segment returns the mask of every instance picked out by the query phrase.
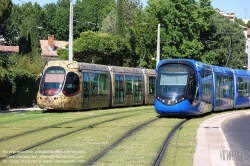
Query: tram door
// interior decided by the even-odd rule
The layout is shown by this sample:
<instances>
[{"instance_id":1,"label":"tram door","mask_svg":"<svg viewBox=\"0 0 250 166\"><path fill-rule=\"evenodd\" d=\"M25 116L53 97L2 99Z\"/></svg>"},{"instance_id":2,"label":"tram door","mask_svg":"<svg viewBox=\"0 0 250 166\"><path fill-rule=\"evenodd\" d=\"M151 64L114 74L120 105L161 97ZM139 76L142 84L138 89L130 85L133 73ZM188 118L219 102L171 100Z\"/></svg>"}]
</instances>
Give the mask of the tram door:
<instances>
[{"instance_id":1,"label":"tram door","mask_svg":"<svg viewBox=\"0 0 250 166\"><path fill-rule=\"evenodd\" d=\"M99 108L108 107L109 105L109 82L108 80L109 78L107 73L90 73L90 81L91 85L90 90L90 107L93 108Z\"/></svg>"},{"instance_id":2,"label":"tram door","mask_svg":"<svg viewBox=\"0 0 250 166\"><path fill-rule=\"evenodd\" d=\"M213 101L213 78L212 73L201 73L202 80L201 81L201 103L200 105L201 109L204 113L207 112L212 111Z\"/></svg>"},{"instance_id":3,"label":"tram door","mask_svg":"<svg viewBox=\"0 0 250 166\"><path fill-rule=\"evenodd\" d=\"M109 74L107 73L83 73L84 85L84 94L83 103L84 107L93 108L101 108L108 107L109 105L109 95L110 91L109 86Z\"/></svg>"},{"instance_id":4,"label":"tram door","mask_svg":"<svg viewBox=\"0 0 250 166\"><path fill-rule=\"evenodd\" d=\"M217 110L228 109L233 108L234 98L234 86L233 77L223 76L216 76L216 101L215 110Z\"/></svg>"},{"instance_id":5,"label":"tram door","mask_svg":"<svg viewBox=\"0 0 250 166\"><path fill-rule=\"evenodd\" d=\"M142 99L142 76L132 75L125 75L125 83L126 81L125 88L125 95L124 104L126 105L141 104L143 100Z\"/></svg>"}]
</instances>

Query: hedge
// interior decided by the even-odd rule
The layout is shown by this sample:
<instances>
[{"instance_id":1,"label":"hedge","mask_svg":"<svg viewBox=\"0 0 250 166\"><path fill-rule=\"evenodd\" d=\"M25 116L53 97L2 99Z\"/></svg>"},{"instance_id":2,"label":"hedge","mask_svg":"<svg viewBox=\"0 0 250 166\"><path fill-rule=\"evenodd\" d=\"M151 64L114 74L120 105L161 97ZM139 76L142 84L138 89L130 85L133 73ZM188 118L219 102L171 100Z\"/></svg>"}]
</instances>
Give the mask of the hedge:
<instances>
[{"instance_id":1,"label":"hedge","mask_svg":"<svg viewBox=\"0 0 250 166\"><path fill-rule=\"evenodd\" d=\"M31 73L25 70L12 70L0 69L0 110L4 110L13 108L24 107L31 107L35 101L36 99L36 95L38 91L39 83L39 77L31 74Z\"/></svg>"}]
</instances>

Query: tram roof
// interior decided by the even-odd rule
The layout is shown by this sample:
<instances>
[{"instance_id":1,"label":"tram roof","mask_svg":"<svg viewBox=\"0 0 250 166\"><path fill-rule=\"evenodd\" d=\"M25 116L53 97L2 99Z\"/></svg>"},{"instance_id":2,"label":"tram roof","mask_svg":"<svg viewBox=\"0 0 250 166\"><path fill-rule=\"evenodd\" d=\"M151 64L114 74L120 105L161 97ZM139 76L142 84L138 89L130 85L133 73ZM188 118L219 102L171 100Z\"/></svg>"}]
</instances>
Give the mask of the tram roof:
<instances>
[{"instance_id":1,"label":"tram roof","mask_svg":"<svg viewBox=\"0 0 250 166\"><path fill-rule=\"evenodd\" d=\"M201 62L195 60L189 59L167 59L165 60L161 60L158 65L156 69L157 70L158 70L160 66L165 64L172 63L183 64L191 66L191 67L197 71L212 71L212 66L207 64L205 64Z\"/></svg>"},{"instance_id":2,"label":"tram roof","mask_svg":"<svg viewBox=\"0 0 250 166\"><path fill-rule=\"evenodd\" d=\"M142 69L143 73L149 75L155 75L156 73L154 69Z\"/></svg>"},{"instance_id":3,"label":"tram roof","mask_svg":"<svg viewBox=\"0 0 250 166\"><path fill-rule=\"evenodd\" d=\"M234 69L234 71L235 75L244 76L250 76L250 72L248 70Z\"/></svg>"},{"instance_id":4,"label":"tram roof","mask_svg":"<svg viewBox=\"0 0 250 166\"><path fill-rule=\"evenodd\" d=\"M110 66L110 68L111 72L116 73L121 73L136 74L142 74L142 69L140 68L136 68L126 67L114 66Z\"/></svg>"},{"instance_id":5,"label":"tram roof","mask_svg":"<svg viewBox=\"0 0 250 166\"><path fill-rule=\"evenodd\" d=\"M220 73L229 74L233 75L234 74L234 70L230 68L226 67L214 66L212 66L214 74L215 73Z\"/></svg>"},{"instance_id":6,"label":"tram roof","mask_svg":"<svg viewBox=\"0 0 250 166\"><path fill-rule=\"evenodd\" d=\"M109 67L105 65L96 64L84 63L78 63L79 65L79 69L81 70L85 70L100 71L109 71Z\"/></svg>"}]
</instances>

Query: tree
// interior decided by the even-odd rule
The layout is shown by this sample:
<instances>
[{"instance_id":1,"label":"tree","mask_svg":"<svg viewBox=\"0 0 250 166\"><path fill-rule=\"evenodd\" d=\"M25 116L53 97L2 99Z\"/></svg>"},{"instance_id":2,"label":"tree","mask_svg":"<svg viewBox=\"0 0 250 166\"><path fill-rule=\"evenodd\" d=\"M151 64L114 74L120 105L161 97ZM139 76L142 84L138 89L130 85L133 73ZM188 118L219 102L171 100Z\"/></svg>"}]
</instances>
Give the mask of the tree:
<instances>
[{"instance_id":1,"label":"tree","mask_svg":"<svg viewBox=\"0 0 250 166\"><path fill-rule=\"evenodd\" d=\"M246 25L249 29L250 27L250 21L248 21Z\"/></svg>"},{"instance_id":2,"label":"tree","mask_svg":"<svg viewBox=\"0 0 250 166\"><path fill-rule=\"evenodd\" d=\"M136 67L155 68L155 61L152 60L152 58L155 58L156 53L157 25L158 21L156 18L152 17L148 17L147 13L143 10L143 6L142 5L137 8L137 9L134 17L131 22L131 26L128 26L128 38L132 49L132 53L129 57L130 66Z\"/></svg>"},{"instance_id":3,"label":"tree","mask_svg":"<svg viewBox=\"0 0 250 166\"><path fill-rule=\"evenodd\" d=\"M53 29L54 37L55 35L56 40L62 40L67 41L69 38L69 20L70 4L70 0L58 0L57 5L56 3L55 14L51 21L50 19L51 29Z\"/></svg>"},{"instance_id":4,"label":"tree","mask_svg":"<svg viewBox=\"0 0 250 166\"><path fill-rule=\"evenodd\" d=\"M11 45L13 46L18 45L19 29L19 23L20 23L19 19L21 11L19 10L19 6L15 5L12 6L12 11L10 17L2 24L0 24L0 33L4 39L4 45L11 46Z\"/></svg>"},{"instance_id":5,"label":"tree","mask_svg":"<svg viewBox=\"0 0 250 166\"><path fill-rule=\"evenodd\" d=\"M11 14L11 10L12 6L13 5L11 0L0 0L0 24L1 24L6 20L7 20L10 14Z\"/></svg>"},{"instance_id":6,"label":"tree","mask_svg":"<svg viewBox=\"0 0 250 166\"><path fill-rule=\"evenodd\" d=\"M240 27L238 23L233 22L217 13L216 13L210 17L209 21L211 26L210 27L206 34L207 35L204 41L205 48L204 48L203 52L202 61L206 63L220 66L224 66L227 64L228 67L241 69L244 67L242 66L247 66L247 56L245 52L245 36L244 36L242 28ZM227 62L227 58L228 60L228 65Z\"/></svg>"},{"instance_id":7,"label":"tree","mask_svg":"<svg viewBox=\"0 0 250 166\"><path fill-rule=\"evenodd\" d=\"M55 3L51 3L44 5L43 10L44 14L44 18L42 22L41 29L43 31L44 35L43 35L44 37L39 39L46 39L47 41L48 35L48 34L53 35L51 34L55 35L56 33L56 27L53 25L56 14L56 11L57 7Z\"/></svg>"},{"instance_id":8,"label":"tree","mask_svg":"<svg viewBox=\"0 0 250 166\"><path fill-rule=\"evenodd\" d=\"M115 34L116 32L116 27L115 29L116 23L116 10L115 8L107 15L106 19L105 17L101 24L102 25L100 31L104 33L106 33Z\"/></svg>"},{"instance_id":9,"label":"tree","mask_svg":"<svg viewBox=\"0 0 250 166\"><path fill-rule=\"evenodd\" d=\"M245 22L241 19L238 19L236 16L234 21L239 24L243 26L246 26Z\"/></svg>"},{"instance_id":10,"label":"tree","mask_svg":"<svg viewBox=\"0 0 250 166\"><path fill-rule=\"evenodd\" d=\"M115 6L115 0L104 0L100 1L92 0L85 0L83 1L77 1L75 6L74 7L74 38L79 37L80 33L86 31L90 30L93 31L98 31L101 29L103 20L105 19Z\"/></svg>"},{"instance_id":11,"label":"tree","mask_svg":"<svg viewBox=\"0 0 250 166\"><path fill-rule=\"evenodd\" d=\"M20 13L16 13L15 17L16 16L18 18L19 22L19 47L20 53L24 54L22 55L30 53L32 50L32 54L29 55L31 56L34 54L40 53L40 48L39 35L38 28L40 23L39 20L43 18L40 13L41 13L42 9L40 5L36 3L33 6L31 2L30 3L26 3L21 6L19 11L21 11Z\"/></svg>"},{"instance_id":12,"label":"tree","mask_svg":"<svg viewBox=\"0 0 250 166\"><path fill-rule=\"evenodd\" d=\"M76 39L74 42L74 60L76 60L82 62L95 63L99 64L112 65L127 66L127 62L126 61L127 57L126 56L130 54L130 46L128 42L123 38L120 36L116 35L114 36L109 34L98 32L86 31L88 32L83 32L80 34L80 38ZM67 51L66 50L64 51L60 49L59 52L59 57L63 56L64 58L68 58L66 57L65 56Z\"/></svg>"},{"instance_id":13,"label":"tree","mask_svg":"<svg viewBox=\"0 0 250 166\"><path fill-rule=\"evenodd\" d=\"M124 1L126 0L117 0L117 5L116 10L117 10L116 14L117 12L116 21L116 35L119 35L124 37L126 32L125 31L125 25L124 10L124 4L125 6Z\"/></svg>"},{"instance_id":14,"label":"tree","mask_svg":"<svg viewBox=\"0 0 250 166\"><path fill-rule=\"evenodd\" d=\"M200 39L202 32L206 30L209 26L206 20L208 16L215 12L214 11L210 4L210 0L202 0L198 1L192 0L158 0L160 1L149 0L146 9L148 16L152 19L157 19L157 24L160 23L161 27L161 51L160 49L162 59L171 58L184 58L200 60L201 54L202 49L203 51L203 45ZM154 26L157 27L157 25Z\"/></svg>"}]
</instances>

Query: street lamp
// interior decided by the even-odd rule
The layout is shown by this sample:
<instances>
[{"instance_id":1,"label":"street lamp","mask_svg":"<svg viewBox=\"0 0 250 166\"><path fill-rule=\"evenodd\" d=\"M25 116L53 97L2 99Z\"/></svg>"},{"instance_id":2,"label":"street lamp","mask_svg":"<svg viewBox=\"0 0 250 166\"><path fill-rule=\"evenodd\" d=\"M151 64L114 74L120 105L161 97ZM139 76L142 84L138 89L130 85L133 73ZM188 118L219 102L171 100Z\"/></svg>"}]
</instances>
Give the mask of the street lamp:
<instances>
[{"instance_id":1,"label":"street lamp","mask_svg":"<svg viewBox=\"0 0 250 166\"><path fill-rule=\"evenodd\" d=\"M230 32L218 32L220 33L216 33L216 35L229 35L230 37L230 45L229 54L227 58L227 60L225 66L226 67L227 67L232 51L232 35L234 35L234 33Z\"/></svg>"}]
</instances>

